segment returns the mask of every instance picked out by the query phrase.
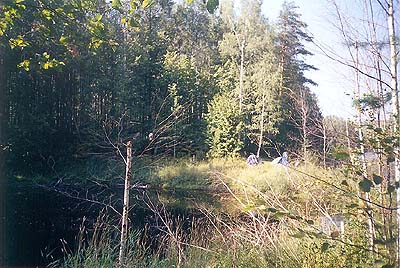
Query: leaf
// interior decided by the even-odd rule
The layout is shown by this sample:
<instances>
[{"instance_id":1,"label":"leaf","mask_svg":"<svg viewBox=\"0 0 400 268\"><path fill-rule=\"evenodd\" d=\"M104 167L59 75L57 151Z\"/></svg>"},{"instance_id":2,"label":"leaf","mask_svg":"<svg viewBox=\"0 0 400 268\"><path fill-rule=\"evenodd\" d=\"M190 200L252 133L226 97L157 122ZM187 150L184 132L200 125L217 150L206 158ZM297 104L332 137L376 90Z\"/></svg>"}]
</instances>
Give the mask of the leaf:
<instances>
[{"instance_id":1,"label":"leaf","mask_svg":"<svg viewBox=\"0 0 400 268\"><path fill-rule=\"evenodd\" d=\"M29 60L25 60L21 62L17 65L17 67L22 68L26 71L29 71L30 69L30 62Z\"/></svg>"},{"instance_id":2,"label":"leaf","mask_svg":"<svg viewBox=\"0 0 400 268\"><path fill-rule=\"evenodd\" d=\"M331 237L334 238L338 238L340 234L339 231L334 231L331 233Z\"/></svg>"},{"instance_id":3,"label":"leaf","mask_svg":"<svg viewBox=\"0 0 400 268\"><path fill-rule=\"evenodd\" d=\"M193 3L195 1L193 0L187 0L187 2L189 5Z\"/></svg>"},{"instance_id":4,"label":"leaf","mask_svg":"<svg viewBox=\"0 0 400 268\"><path fill-rule=\"evenodd\" d=\"M18 35L17 38L13 39L15 38L10 38L9 40L9 44L12 49L18 47L23 48L29 46L29 43L26 41L24 39L21 35Z\"/></svg>"},{"instance_id":5,"label":"leaf","mask_svg":"<svg viewBox=\"0 0 400 268\"><path fill-rule=\"evenodd\" d=\"M394 268L394 266L390 264L385 264L385 265L380 268Z\"/></svg>"},{"instance_id":6,"label":"leaf","mask_svg":"<svg viewBox=\"0 0 400 268\"><path fill-rule=\"evenodd\" d=\"M130 9L129 13L132 14L136 11L140 3L138 3L138 0L131 0L130 3Z\"/></svg>"},{"instance_id":7,"label":"leaf","mask_svg":"<svg viewBox=\"0 0 400 268\"><path fill-rule=\"evenodd\" d=\"M299 221L304 219L300 216L292 213L289 213L288 216L290 219L299 220Z\"/></svg>"},{"instance_id":8,"label":"leaf","mask_svg":"<svg viewBox=\"0 0 400 268\"><path fill-rule=\"evenodd\" d=\"M122 5L120 0L113 0L112 3L112 7L116 9L121 7Z\"/></svg>"},{"instance_id":9,"label":"leaf","mask_svg":"<svg viewBox=\"0 0 400 268\"><path fill-rule=\"evenodd\" d=\"M134 18L130 18L128 21L129 26L135 28L135 27L139 27L140 26L139 22L135 19Z\"/></svg>"},{"instance_id":10,"label":"leaf","mask_svg":"<svg viewBox=\"0 0 400 268\"><path fill-rule=\"evenodd\" d=\"M67 44L67 36L66 38L63 34L59 39L60 43L64 45Z\"/></svg>"},{"instance_id":11,"label":"leaf","mask_svg":"<svg viewBox=\"0 0 400 268\"><path fill-rule=\"evenodd\" d=\"M373 185L373 183L369 180L365 178L363 180L359 182L359 186L362 191L365 192L370 192L371 188Z\"/></svg>"},{"instance_id":12,"label":"leaf","mask_svg":"<svg viewBox=\"0 0 400 268\"><path fill-rule=\"evenodd\" d=\"M376 185L378 185L382 183L383 179L380 175L374 174L373 175L373 180Z\"/></svg>"},{"instance_id":13,"label":"leaf","mask_svg":"<svg viewBox=\"0 0 400 268\"><path fill-rule=\"evenodd\" d=\"M386 263L382 260L375 260L374 263L374 267L381 267L385 265Z\"/></svg>"},{"instance_id":14,"label":"leaf","mask_svg":"<svg viewBox=\"0 0 400 268\"><path fill-rule=\"evenodd\" d=\"M243 212L248 212L254 210L254 204L250 203L248 204L243 208Z\"/></svg>"},{"instance_id":15,"label":"leaf","mask_svg":"<svg viewBox=\"0 0 400 268\"><path fill-rule=\"evenodd\" d=\"M149 7L154 4L154 1L152 0L144 0L142 3L142 8L146 8Z\"/></svg>"},{"instance_id":16,"label":"leaf","mask_svg":"<svg viewBox=\"0 0 400 268\"><path fill-rule=\"evenodd\" d=\"M359 205L355 203L350 203L352 204L346 205L346 207L351 209L352 208L358 208L359 206Z\"/></svg>"},{"instance_id":17,"label":"leaf","mask_svg":"<svg viewBox=\"0 0 400 268\"><path fill-rule=\"evenodd\" d=\"M51 20L52 16L52 14L50 10L44 9L43 8L42 13L47 20Z\"/></svg>"},{"instance_id":18,"label":"leaf","mask_svg":"<svg viewBox=\"0 0 400 268\"><path fill-rule=\"evenodd\" d=\"M392 185L388 185L387 189L388 193L393 193L394 192L396 188Z\"/></svg>"},{"instance_id":19,"label":"leaf","mask_svg":"<svg viewBox=\"0 0 400 268\"><path fill-rule=\"evenodd\" d=\"M101 14L97 14L95 17L96 22L97 21L100 21L102 19L103 15Z\"/></svg>"},{"instance_id":20,"label":"leaf","mask_svg":"<svg viewBox=\"0 0 400 268\"><path fill-rule=\"evenodd\" d=\"M321 246L321 252L324 252L328 250L330 246L328 242L324 242Z\"/></svg>"},{"instance_id":21,"label":"leaf","mask_svg":"<svg viewBox=\"0 0 400 268\"><path fill-rule=\"evenodd\" d=\"M303 232L298 232L296 233L291 235L292 237L300 239L306 236L305 235Z\"/></svg>"},{"instance_id":22,"label":"leaf","mask_svg":"<svg viewBox=\"0 0 400 268\"><path fill-rule=\"evenodd\" d=\"M42 68L46 70L50 68L51 66L52 65L48 62L45 62L42 66Z\"/></svg>"},{"instance_id":23,"label":"leaf","mask_svg":"<svg viewBox=\"0 0 400 268\"><path fill-rule=\"evenodd\" d=\"M390 163L395 161L395 157L391 155L389 157L388 155L387 162Z\"/></svg>"},{"instance_id":24,"label":"leaf","mask_svg":"<svg viewBox=\"0 0 400 268\"><path fill-rule=\"evenodd\" d=\"M306 223L310 225L314 225L314 221L312 220L306 220Z\"/></svg>"},{"instance_id":25,"label":"leaf","mask_svg":"<svg viewBox=\"0 0 400 268\"><path fill-rule=\"evenodd\" d=\"M208 0L207 3L207 9L210 13L214 13L214 12L219 5L219 0Z\"/></svg>"}]
</instances>

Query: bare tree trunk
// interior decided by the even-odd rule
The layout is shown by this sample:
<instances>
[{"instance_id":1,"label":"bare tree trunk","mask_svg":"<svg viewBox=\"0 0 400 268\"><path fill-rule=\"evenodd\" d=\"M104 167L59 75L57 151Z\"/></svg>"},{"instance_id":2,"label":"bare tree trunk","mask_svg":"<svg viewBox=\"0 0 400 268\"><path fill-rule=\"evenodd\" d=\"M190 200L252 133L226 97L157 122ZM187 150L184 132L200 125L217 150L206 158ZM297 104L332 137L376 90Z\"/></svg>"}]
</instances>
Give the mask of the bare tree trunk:
<instances>
[{"instance_id":1,"label":"bare tree trunk","mask_svg":"<svg viewBox=\"0 0 400 268\"><path fill-rule=\"evenodd\" d=\"M240 48L241 50L240 68L239 81L239 110L240 114L242 113L243 97L243 89L244 71L244 62L245 50L245 46L246 42L244 37Z\"/></svg>"},{"instance_id":2,"label":"bare tree trunk","mask_svg":"<svg viewBox=\"0 0 400 268\"><path fill-rule=\"evenodd\" d=\"M302 140L303 154L303 158L306 163L307 160L307 154L308 140L307 125L308 109L307 104L305 98L305 96L302 91L300 98L301 109L302 123L303 141Z\"/></svg>"},{"instance_id":3,"label":"bare tree trunk","mask_svg":"<svg viewBox=\"0 0 400 268\"><path fill-rule=\"evenodd\" d=\"M394 134L398 137L397 143L400 142L400 138L398 134L400 124L399 111L398 89L397 80L397 52L395 36L394 17L394 13L393 0L388 0L388 23L389 39L390 49L391 63L390 67L391 79L392 105L393 127ZM400 206L400 188L397 188L396 193L396 203L397 211L396 209L397 221L397 266L400 267ZM400 180L400 171L399 148L399 144L394 147L395 157L395 164L394 177L397 184Z\"/></svg>"},{"instance_id":4,"label":"bare tree trunk","mask_svg":"<svg viewBox=\"0 0 400 268\"><path fill-rule=\"evenodd\" d=\"M322 122L323 138L323 165L326 170L326 165L327 149L327 140L326 127L325 123L322 118Z\"/></svg>"},{"instance_id":5,"label":"bare tree trunk","mask_svg":"<svg viewBox=\"0 0 400 268\"><path fill-rule=\"evenodd\" d=\"M258 147L257 154L257 158L259 158L262 145L263 141L264 129L264 125L265 107L265 99L266 99L264 94L263 93L262 103L262 107L260 123L260 134Z\"/></svg>"},{"instance_id":6,"label":"bare tree trunk","mask_svg":"<svg viewBox=\"0 0 400 268\"><path fill-rule=\"evenodd\" d=\"M122 217L121 235L120 240L119 263L119 267L125 267L126 252L127 240L128 230L128 226L129 198L130 180L131 174L131 170L132 148L132 142L128 141L127 145L126 168L125 178L124 195L124 201Z\"/></svg>"},{"instance_id":7,"label":"bare tree trunk","mask_svg":"<svg viewBox=\"0 0 400 268\"><path fill-rule=\"evenodd\" d=\"M352 153L351 146L350 133L348 124L348 120L346 118L345 125L346 131L347 145L348 149L348 153L350 157L351 163L354 164L353 154Z\"/></svg>"},{"instance_id":8,"label":"bare tree trunk","mask_svg":"<svg viewBox=\"0 0 400 268\"><path fill-rule=\"evenodd\" d=\"M368 192L365 192L365 197L366 203L365 201L368 227L369 231L369 235L368 240L369 238L368 247L372 252L374 248L375 230L373 220L373 213L372 208L370 202L370 196ZM362 169L363 178L367 178L367 166L365 156L364 138L362 128L362 112L358 108L357 120L358 118L358 132L360 147L360 154ZM355 43L356 54L355 58L356 76L356 90L355 94L358 100L361 98L359 72L359 45L357 40Z\"/></svg>"}]
</instances>

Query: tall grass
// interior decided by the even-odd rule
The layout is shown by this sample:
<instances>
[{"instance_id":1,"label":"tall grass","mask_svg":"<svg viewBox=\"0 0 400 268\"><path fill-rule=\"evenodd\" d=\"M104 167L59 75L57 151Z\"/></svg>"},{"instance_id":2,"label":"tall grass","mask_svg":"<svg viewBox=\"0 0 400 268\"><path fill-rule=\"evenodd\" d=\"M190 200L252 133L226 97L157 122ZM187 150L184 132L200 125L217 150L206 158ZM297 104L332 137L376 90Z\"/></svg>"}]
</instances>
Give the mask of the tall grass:
<instances>
[{"instance_id":1,"label":"tall grass","mask_svg":"<svg viewBox=\"0 0 400 268\"><path fill-rule=\"evenodd\" d=\"M189 160L171 161L152 169L145 181L151 185L158 183L164 188L180 189L192 192L202 189L196 194L203 195L207 192L221 203L221 207L206 206L201 202L193 202L194 206L186 216L170 213L164 204L172 198L159 195L160 200L150 200L148 209L154 213L148 220L148 229L131 231L128 242L127 267L173 267L188 268L207 267L211 268L225 267L367 267L375 265L376 261L364 247L366 227L362 220L347 205L358 201L352 196L346 195L337 189L345 178L342 173L331 170L327 170L311 164L288 168L267 163L252 167L246 165L244 159L232 159L193 163ZM90 236L81 234L77 250L67 253L65 258L52 267L75 268L104 267L116 267L118 252L118 231L113 224L98 222ZM332 236L322 232L319 223L321 216L331 215L341 212L347 216L345 234ZM342 187L354 187L350 185Z\"/></svg>"}]
</instances>

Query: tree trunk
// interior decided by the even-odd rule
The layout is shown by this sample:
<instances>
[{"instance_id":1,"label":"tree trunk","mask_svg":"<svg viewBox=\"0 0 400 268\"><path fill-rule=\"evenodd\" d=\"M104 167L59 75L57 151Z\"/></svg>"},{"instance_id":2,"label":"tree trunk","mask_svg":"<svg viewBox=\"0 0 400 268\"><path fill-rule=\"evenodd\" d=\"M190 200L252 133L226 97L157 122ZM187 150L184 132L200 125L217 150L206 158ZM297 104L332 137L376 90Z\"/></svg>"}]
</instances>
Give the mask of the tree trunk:
<instances>
[{"instance_id":1,"label":"tree trunk","mask_svg":"<svg viewBox=\"0 0 400 268\"><path fill-rule=\"evenodd\" d=\"M365 192L365 198L366 202L365 203L367 216L367 220L369 232L368 243L368 247L372 252L374 248L375 231L373 219L373 211L371 205L369 192ZM358 130L361 162L362 166L362 170L363 178L367 180L367 166L365 156L364 138L362 128L362 113L360 109L358 109L357 120L358 118ZM358 101L361 98L359 72L359 50L358 52L359 47L358 40L355 44L356 54L355 64L356 68L356 85L355 94Z\"/></svg>"},{"instance_id":2,"label":"tree trunk","mask_svg":"<svg viewBox=\"0 0 400 268\"><path fill-rule=\"evenodd\" d=\"M301 117L302 123L302 131L301 129L303 136L302 146L303 148L303 156L304 162L307 162L307 148L309 144L308 137L307 129L308 109L306 101L304 92L302 91L299 97L300 97L301 113L302 119Z\"/></svg>"},{"instance_id":3,"label":"tree trunk","mask_svg":"<svg viewBox=\"0 0 400 268\"><path fill-rule=\"evenodd\" d=\"M351 164L354 165L354 161L352 152L351 145L350 133L348 124L348 120L346 119L345 123L346 133L348 154L350 157Z\"/></svg>"},{"instance_id":4,"label":"tree trunk","mask_svg":"<svg viewBox=\"0 0 400 268\"><path fill-rule=\"evenodd\" d=\"M397 144L400 140L398 133L400 124L399 111L398 89L397 80L397 60L396 56L397 52L395 36L394 17L394 13L393 0L388 0L388 23L389 39L390 49L391 63L390 67L391 77L392 107L393 125L393 132L398 138ZM397 221L397 266L400 267L400 206L400 188L397 188L396 193L396 203L397 211L396 209ZM395 163L394 178L397 184L400 180L400 170L399 149L399 145L397 145L396 145L394 149L395 154Z\"/></svg>"},{"instance_id":5,"label":"tree trunk","mask_svg":"<svg viewBox=\"0 0 400 268\"><path fill-rule=\"evenodd\" d=\"M325 123L322 118L322 122L323 138L323 161L324 169L326 169L326 165L327 151L327 138L326 127Z\"/></svg>"},{"instance_id":6,"label":"tree trunk","mask_svg":"<svg viewBox=\"0 0 400 268\"><path fill-rule=\"evenodd\" d=\"M244 65L245 47L245 39L243 38L241 46L241 54L240 65L239 84L239 110L240 114L242 113L243 97L243 89L244 71Z\"/></svg>"},{"instance_id":7,"label":"tree trunk","mask_svg":"<svg viewBox=\"0 0 400 268\"><path fill-rule=\"evenodd\" d=\"M4 48L0 42L0 180L5 181L6 167L5 162L5 152L4 147L7 141L5 130L7 126L8 122L7 110L6 105L8 106L6 99L6 83L4 63L4 58L5 54ZM5 218L6 214L5 211L6 198L4 198L5 194L9 188L2 186L0 189L0 201L2 205L0 205L0 217ZM3 228L4 225L0 227L0 236L2 241L6 241L12 237L12 234L9 234L6 232L7 228ZM7 249L0 246L3 251L3 256L7 256L9 251ZM3 263L1 259L0 264ZM0 2L0 7L2 5Z\"/></svg>"},{"instance_id":8,"label":"tree trunk","mask_svg":"<svg viewBox=\"0 0 400 268\"><path fill-rule=\"evenodd\" d=\"M128 229L128 225L129 199L130 180L131 174L131 170L132 148L132 142L128 141L127 145L126 168L125 180L124 195L124 203L123 208L122 219L121 236L120 240L119 263L119 267L125 267L126 251L127 241Z\"/></svg>"},{"instance_id":9,"label":"tree trunk","mask_svg":"<svg viewBox=\"0 0 400 268\"><path fill-rule=\"evenodd\" d=\"M5 151L3 147L6 143L5 130L7 125L6 106L6 82L5 75L4 60L5 52L4 48L0 43L0 178L3 178L5 166L4 161L5 163Z\"/></svg>"},{"instance_id":10,"label":"tree trunk","mask_svg":"<svg viewBox=\"0 0 400 268\"><path fill-rule=\"evenodd\" d=\"M257 158L259 158L262 145L263 141L264 129L264 125L265 107L265 95L263 95L262 102L262 107L260 123L260 134L258 147L257 154Z\"/></svg>"}]
</instances>

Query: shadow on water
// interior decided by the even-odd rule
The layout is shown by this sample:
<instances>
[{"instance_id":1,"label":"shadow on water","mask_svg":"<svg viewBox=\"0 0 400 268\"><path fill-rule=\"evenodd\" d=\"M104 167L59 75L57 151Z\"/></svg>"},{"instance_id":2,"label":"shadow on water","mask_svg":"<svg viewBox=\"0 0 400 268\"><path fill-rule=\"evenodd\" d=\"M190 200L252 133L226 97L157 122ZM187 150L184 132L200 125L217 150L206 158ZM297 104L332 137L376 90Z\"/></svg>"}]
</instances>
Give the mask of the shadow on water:
<instances>
[{"instance_id":1,"label":"shadow on water","mask_svg":"<svg viewBox=\"0 0 400 268\"><path fill-rule=\"evenodd\" d=\"M3 201L5 205L0 224L5 231L2 243L1 262L4 267L44 267L47 261L46 257L49 253L57 257L61 256L62 241L73 242L83 216L91 212L87 212L75 202L58 194L28 182L18 182L10 180L1 185L4 190Z\"/></svg>"},{"instance_id":2,"label":"shadow on water","mask_svg":"<svg viewBox=\"0 0 400 268\"><path fill-rule=\"evenodd\" d=\"M4 234L1 238L0 267L8 268L21 267L44 267L50 262L64 256L63 243L72 251L75 247L76 238L84 216L90 222L94 222L103 206L77 200L29 182L19 182L12 179L2 183L4 208L3 215L1 215L0 224ZM166 209L173 214L192 214L188 216L196 216L195 208L197 205L219 207L214 195L204 190L198 191L194 190L188 191L183 190L146 189L147 196L153 200L160 201L166 205ZM142 201L143 191L136 190L131 193L131 202L134 206L131 217L134 228L141 228L147 221L151 220L151 212ZM117 189L114 196L122 196L122 189ZM116 208L121 209L118 203Z\"/></svg>"}]
</instances>

